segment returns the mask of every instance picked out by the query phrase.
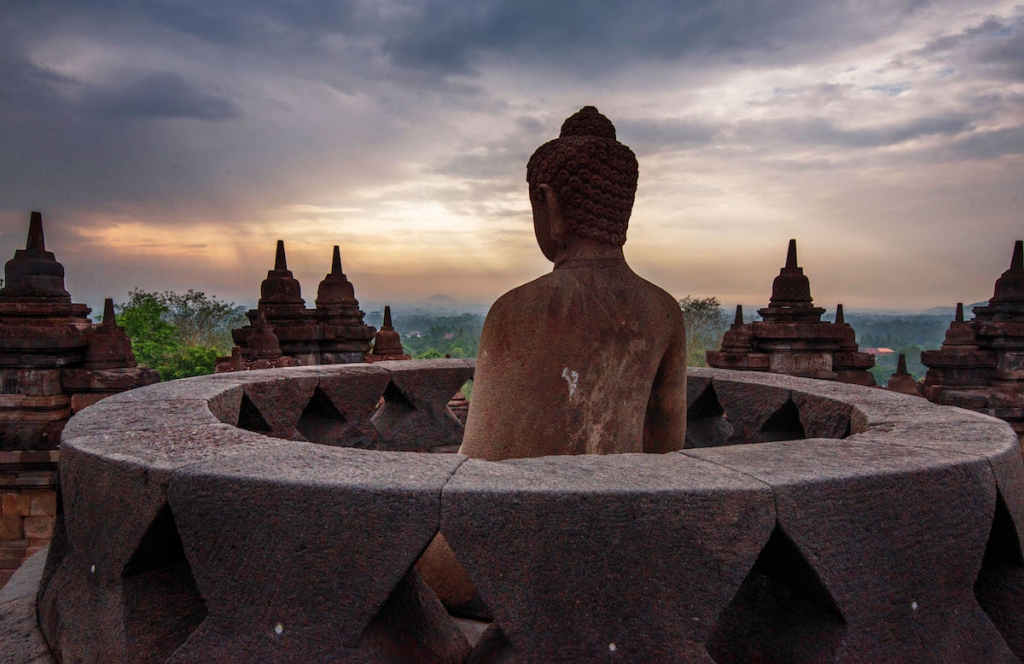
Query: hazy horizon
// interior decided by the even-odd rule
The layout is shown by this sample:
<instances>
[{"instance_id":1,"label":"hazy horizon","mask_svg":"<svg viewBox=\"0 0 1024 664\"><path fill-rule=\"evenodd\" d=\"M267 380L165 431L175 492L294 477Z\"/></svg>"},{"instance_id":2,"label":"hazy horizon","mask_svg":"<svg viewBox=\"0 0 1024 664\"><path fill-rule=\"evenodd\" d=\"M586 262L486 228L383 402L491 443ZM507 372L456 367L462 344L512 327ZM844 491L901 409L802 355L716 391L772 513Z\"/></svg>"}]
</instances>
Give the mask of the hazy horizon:
<instances>
[{"instance_id":1,"label":"hazy horizon","mask_svg":"<svg viewBox=\"0 0 1024 664\"><path fill-rule=\"evenodd\" d=\"M106 295L122 301L130 290L200 290L240 304L255 302L280 238L310 307L336 244L361 302L416 302L439 293L480 305L550 269L534 242L523 174L532 149L556 135L564 117L593 103L616 124L619 139L638 153L640 184L625 251L633 270L674 294L766 305L790 238L796 238L817 306L912 311L987 299L1024 230L1024 7L1015 2L930 2L858 3L806 1L773 6L646 0L630 2L405 2L360 0L294 6L277 0L212 5L185 0L172 4L42 1L0 8L0 258L23 246L30 209L43 211L48 247L64 263L73 299L96 306Z\"/></svg>"}]
</instances>

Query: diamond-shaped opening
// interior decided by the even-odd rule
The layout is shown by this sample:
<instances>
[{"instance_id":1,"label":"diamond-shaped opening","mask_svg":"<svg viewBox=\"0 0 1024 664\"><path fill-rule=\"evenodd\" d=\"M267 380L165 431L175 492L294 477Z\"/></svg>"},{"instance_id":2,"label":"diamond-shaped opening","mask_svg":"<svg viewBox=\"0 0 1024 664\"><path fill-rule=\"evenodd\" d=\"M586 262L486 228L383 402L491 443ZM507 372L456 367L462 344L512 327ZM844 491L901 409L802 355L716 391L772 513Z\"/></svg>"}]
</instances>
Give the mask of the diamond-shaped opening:
<instances>
[{"instance_id":1,"label":"diamond-shaped opening","mask_svg":"<svg viewBox=\"0 0 1024 664\"><path fill-rule=\"evenodd\" d=\"M129 642L138 654L144 654L148 661L165 661L207 617L206 604L198 590L169 506L164 505L146 532L122 573L124 612Z\"/></svg>"},{"instance_id":2,"label":"diamond-shaped opening","mask_svg":"<svg viewBox=\"0 0 1024 664\"><path fill-rule=\"evenodd\" d=\"M1024 599L1024 560L1013 521L1002 495L998 493L995 513L980 572L974 586L974 592L979 604L999 631L1017 657L1024 659L1024 616L1019 609Z\"/></svg>"},{"instance_id":3,"label":"diamond-shaped opening","mask_svg":"<svg viewBox=\"0 0 1024 664\"><path fill-rule=\"evenodd\" d=\"M389 382L381 398L381 402L373 416L372 421L376 422L382 418L390 422L403 419L417 410L405 395L393 382Z\"/></svg>"},{"instance_id":4,"label":"diamond-shaped opening","mask_svg":"<svg viewBox=\"0 0 1024 664\"><path fill-rule=\"evenodd\" d=\"M493 618L492 613L473 586L468 574L443 536L438 534L414 565L414 570L430 589L474 649L465 663L488 664L510 664L515 661L515 650Z\"/></svg>"},{"instance_id":5,"label":"diamond-shaped opening","mask_svg":"<svg viewBox=\"0 0 1024 664\"><path fill-rule=\"evenodd\" d=\"M361 636L360 647L369 661L392 662L430 662L462 664L470 654L471 646L465 635L448 614L434 593L414 569L400 581Z\"/></svg>"},{"instance_id":6,"label":"diamond-shaped opening","mask_svg":"<svg viewBox=\"0 0 1024 664\"><path fill-rule=\"evenodd\" d=\"M845 622L833 599L811 566L791 539L777 526L733 599L722 613L707 642L707 651L716 662L813 662L833 660L845 633Z\"/></svg>"},{"instance_id":7,"label":"diamond-shaped opening","mask_svg":"<svg viewBox=\"0 0 1024 664\"><path fill-rule=\"evenodd\" d=\"M247 395L243 394L241 401L237 426L240 428L260 433L266 433L272 431L272 427L268 424L258 409L252 401Z\"/></svg>"},{"instance_id":8,"label":"diamond-shaped opening","mask_svg":"<svg viewBox=\"0 0 1024 664\"><path fill-rule=\"evenodd\" d=\"M486 622L493 620L492 614L475 589L468 574L443 536L438 534L417 561L414 568L437 595L449 614L458 618Z\"/></svg>"},{"instance_id":9,"label":"diamond-shaped opening","mask_svg":"<svg viewBox=\"0 0 1024 664\"><path fill-rule=\"evenodd\" d=\"M514 664L518 659L516 650L497 623L491 623L474 643L474 647L465 664Z\"/></svg>"},{"instance_id":10,"label":"diamond-shaped opening","mask_svg":"<svg viewBox=\"0 0 1024 664\"><path fill-rule=\"evenodd\" d=\"M462 425L465 425L468 418L473 382L472 380L467 380L461 387L452 397L447 404L449 409Z\"/></svg>"},{"instance_id":11,"label":"diamond-shaped opening","mask_svg":"<svg viewBox=\"0 0 1024 664\"><path fill-rule=\"evenodd\" d=\"M697 448L716 447L724 445L734 433L734 429L726 419L725 412L718 399L713 386L709 384L696 400L687 408L686 448Z\"/></svg>"},{"instance_id":12,"label":"diamond-shaped opening","mask_svg":"<svg viewBox=\"0 0 1024 664\"><path fill-rule=\"evenodd\" d=\"M761 427L753 442L766 442L802 439L806 437L805 431L800 419L799 411L792 399L788 399Z\"/></svg>"},{"instance_id":13,"label":"diamond-shaped opening","mask_svg":"<svg viewBox=\"0 0 1024 664\"><path fill-rule=\"evenodd\" d=\"M297 431L306 441L333 446L350 445L352 441L345 441L346 435L350 428L344 416L321 389L317 387L302 413L296 426Z\"/></svg>"}]
</instances>

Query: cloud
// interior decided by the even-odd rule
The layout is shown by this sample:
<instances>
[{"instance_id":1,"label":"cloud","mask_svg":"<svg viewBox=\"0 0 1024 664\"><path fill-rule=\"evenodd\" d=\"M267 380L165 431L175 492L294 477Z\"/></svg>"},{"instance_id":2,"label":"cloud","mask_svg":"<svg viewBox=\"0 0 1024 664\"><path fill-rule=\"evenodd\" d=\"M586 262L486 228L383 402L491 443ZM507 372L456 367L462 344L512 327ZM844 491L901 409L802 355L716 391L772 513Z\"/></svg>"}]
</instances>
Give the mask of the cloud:
<instances>
[{"instance_id":1,"label":"cloud","mask_svg":"<svg viewBox=\"0 0 1024 664\"><path fill-rule=\"evenodd\" d=\"M99 115L114 119L163 119L180 118L213 121L231 120L241 116L240 109L232 100L199 91L179 75L169 72L157 72L126 82L89 90L82 105Z\"/></svg>"},{"instance_id":2,"label":"cloud","mask_svg":"<svg viewBox=\"0 0 1024 664\"><path fill-rule=\"evenodd\" d=\"M526 159L580 105L594 103L611 118L642 163L637 229L629 245L639 263L685 294L688 284L741 283L743 274L723 274L732 250L746 259L799 233L809 247L836 244L878 270L879 244L851 236L858 227L887 232L896 216L907 238L939 216L949 225L943 241L966 245L972 238L954 224L953 209L1004 227L1022 160L1024 14L1000 1L859 2L804 0L779 4L702 0L568 0L556 4L537 0L341 0L124 3L116 0L39 0L5 6L0 39L0 228L0 250L13 250L2 237L23 237L27 209L43 209L56 226L53 237L93 238L79 266L108 286L131 283L134 273L153 280L211 279L193 286L219 293L218 282L254 292L278 236L322 262L332 244L341 242L357 276L360 263L394 288L415 289L424 279L413 271L436 260L432 291L453 291L435 282L446 278L477 295L545 265L534 254L523 182ZM164 243L163 260L187 261L187 275L150 265ZM709 272L698 276L679 255L692 249ZM965 209L942 197L986 193ZM909 258L907 275L927 273L925 259ZM937 246L939 234L924 232L921 247ZM257 270L247 258L264 247Z\"/></svg>"},{"instance_id":3,"label":"cloud","mask_svg":"<svg viewBox=\"0 0 1024 664\"><path fill-rule=\"evenodd\" d=\"M898 56L895 61L899 67L913 62L946 62L957 68L968 68L973 74L1003 80L1024 81L1024 11L1017 10L1014 15L1006 17L988 16L981 22L954 33L936 37L920 48Z\"/></svg>"},{"instance_id":4,"label":"cloud","mask_svg":"<svg viewBox=\"0 0 1024 664\"><path fill-rule=\"evenodd\" d=\"M828 119L813 117L809 118L742 122L736 126L736 136L741 142L758 143L785 142L797 144L851 148L875 148L895 145L921 138L937 135L957 135L971 128L973 124L972 116L953 113L918 118L908 121L892 123L876 127L856 128L845 128Z\"/></svg>"}]
</instances>

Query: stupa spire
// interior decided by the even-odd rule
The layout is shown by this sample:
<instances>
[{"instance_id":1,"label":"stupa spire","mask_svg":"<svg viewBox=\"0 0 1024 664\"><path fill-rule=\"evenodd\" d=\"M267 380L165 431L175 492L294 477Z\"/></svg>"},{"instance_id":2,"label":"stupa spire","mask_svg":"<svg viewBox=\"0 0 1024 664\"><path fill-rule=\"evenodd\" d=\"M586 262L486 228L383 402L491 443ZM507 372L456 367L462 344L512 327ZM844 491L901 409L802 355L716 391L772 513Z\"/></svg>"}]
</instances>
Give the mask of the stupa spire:
<instances>
[{"instance_id":1,"label":"stupa spire","mask_svg":"<svg viewBox=\"0 0 1024 664\"><path fill-rule=\"evenodd\" d=\"M965 319L964 318L964 308L962 302L958 302L956 307L955 322L958 323L963 323Z\"/></svg>"},{"instance_id":2,"label":"stupa spire","mask_svg":"<svg viewBox=\"0 0 1024 664\"><path fill-rule=\"evenodd\" d=\"M382 329L393 329L390 305L385 305L383 320Z\"/></svg>"},{"instance_id":3,"label":"stupa spire","mask_svg":"<svg viewBox=\"0 0 1024 664\"><path fill-rule=\"evenodd\" d=\"M26 251L46 252L41 212L36 211L32 211L30 217L30 222L26 245Z\"/></svg>"},{"instance_id":4,"label":"stupa spire","mask_svg":"<svg viewBox=\"0 0 1024 664\"><path fill-rule=\"evenodd\" d=\"M840 325L845 324L845 321L843 305L841 303L837 305L835 323Z\"/></svg>"},{"instance_id":5,"label":"stupa spire","mask_svg":"<svg viewBox=\"0 0 1024 664\"><path fill-rule=\"evenodd\" d=\"M104 307L101 325L105 328L113 327L116 326L116 319L114 307L114 303L112 298L106 298L104 302Z\"/></svg>"},{"instance_id":6,"label":"stupa spire","mask_svg":"<svg viewBox=\"0 0 1024 664\"><path fill-rule=\"evenodd\" d=\"M340 247L334 244L333 251L331 273L333 275L343 275L340 253Z\"/></svg>"},{"instance_id":7,"label":"stupa spire","mask_svg":"<svg viewBox=\"0 0 1024 664\"><path fill-rule=\"evenodd\" d=\"M785 268L798 268L797 255L797 248L796 239L790 239L788 247L786 263Z\"/></svg>"},{"instance_id":8,"label":"stupa spire","mask_svg":"<svg viewBox=\"0 0 1024 664\"><path fill-rule=\"evenodd\" d=\"M737 303L734 321L734 325L743 325L743 314L742 305L738 304Z\"/></svg>"},{"instance_id":9,"label":"stupa spire","mask_svg":"<svg viewBox=\"0 0 1024 664\"><path fill-rule=\"evenodd\" d=\"M898 359L898 363L896 373L897 376L903 376L908 375L907 365L906 360L906 355L900 352Z\"/></svg>"},{"instance_id":10,"label":"stupa spire","mask_svg":"<svg viewBox=\"0 0 1024 664\"><path fill-rule=\"evenodd\" d=\"M1011 262L1010 269L1014 271L1024 271L1024 241L1018 239L1015 243Z\"/></svg>"},{"instance_id":11,"label":"stupa spire","mask_svg":"<svg viewBox=\"0 0 1024 664\"><path fill-rule=\"evenodd\" d=\"M288 270L284 244L284 240L279 240L278 239L276 249L275 265L274 270Z\"/></svg>"}]
</instances>

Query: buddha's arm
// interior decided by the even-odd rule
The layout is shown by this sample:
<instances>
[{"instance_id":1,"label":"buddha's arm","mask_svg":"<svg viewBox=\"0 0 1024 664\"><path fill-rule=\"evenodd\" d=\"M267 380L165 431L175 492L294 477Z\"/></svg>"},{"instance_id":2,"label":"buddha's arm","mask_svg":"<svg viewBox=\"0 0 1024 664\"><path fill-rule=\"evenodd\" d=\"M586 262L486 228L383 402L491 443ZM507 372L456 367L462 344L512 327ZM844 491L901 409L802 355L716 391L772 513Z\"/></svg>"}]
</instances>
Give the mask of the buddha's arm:
<instances>
[{"instance_id":1,"label":"buddha's arm","mask_svg":"<svg viewBox=\"0 0 1024 664\"><path fill-rule=\"evenodd\" d=\"M685 443L687 391L686 386L686 347L685 328L680 314L672 338L660 364L650 395L644 428L644 438L643 451L647 453L664 453L682 449Z\"/></svg>"}]
</instances>

